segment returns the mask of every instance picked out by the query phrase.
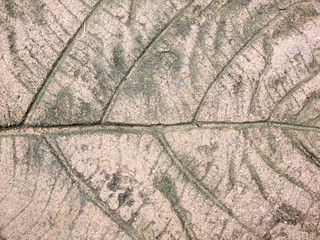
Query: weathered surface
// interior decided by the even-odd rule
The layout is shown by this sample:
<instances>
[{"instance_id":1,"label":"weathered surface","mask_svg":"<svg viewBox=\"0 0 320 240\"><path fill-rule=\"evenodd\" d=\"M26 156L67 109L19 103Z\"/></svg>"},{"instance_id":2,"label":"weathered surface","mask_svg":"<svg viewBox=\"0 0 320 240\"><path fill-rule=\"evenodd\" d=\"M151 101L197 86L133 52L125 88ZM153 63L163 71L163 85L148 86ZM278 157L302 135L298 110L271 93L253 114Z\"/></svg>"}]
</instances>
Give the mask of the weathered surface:
<instances>
[{"instance_id":1,"label":"weathered surface","mask_svg":"<svg viewBox=\"0 0 320 240\"><path fill-rule=\"evenodd\" d=\"M0 62L1 66L0 71L0 88L1 92L0 107L0 125L5 126L18 124L23 120L28 107L34 99L35 95L51 73L53 68L59 61L69 40L77 33L77 30L92 8L95 1L89 1L85 2L72 0L54 3L53 1L24 1L2 0L0 3L0 37L1 41L0 48Z\"/></svg>"},{"instance_id":2,"label":"weathered surface","mask_svg":"<svg viewBox=\"0 0 320 240\"><path fill-rule=\"evenodd\" d=\"M149 0L93 0L29 1L7 0L0 3L0 239L269 239L320 239L320 7L317 0L305 1L230 0L226 1L194 0L153 1Z\"/></svg>"}]
</instances>

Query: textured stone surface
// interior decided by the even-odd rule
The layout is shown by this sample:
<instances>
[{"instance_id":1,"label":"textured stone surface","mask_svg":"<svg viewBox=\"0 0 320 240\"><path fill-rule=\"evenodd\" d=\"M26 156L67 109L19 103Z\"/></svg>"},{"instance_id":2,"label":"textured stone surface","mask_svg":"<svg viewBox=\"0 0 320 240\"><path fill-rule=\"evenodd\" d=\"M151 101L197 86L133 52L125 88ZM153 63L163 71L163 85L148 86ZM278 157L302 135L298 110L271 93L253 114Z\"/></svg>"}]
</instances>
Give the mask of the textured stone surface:
<instances>
[{"instance_id":1,"label":"textured stone surface","mask_svg":"<svg viewBox=\"0 0 320 240\"><path fill-rule=\"evenodd\" d=\"M272 239L320 239L320 3L316 0L288 0L284 1L254 0L169 0L78 0L40 1L2 0L0 6L0 239Z\"/></svg>"}]
</instances>

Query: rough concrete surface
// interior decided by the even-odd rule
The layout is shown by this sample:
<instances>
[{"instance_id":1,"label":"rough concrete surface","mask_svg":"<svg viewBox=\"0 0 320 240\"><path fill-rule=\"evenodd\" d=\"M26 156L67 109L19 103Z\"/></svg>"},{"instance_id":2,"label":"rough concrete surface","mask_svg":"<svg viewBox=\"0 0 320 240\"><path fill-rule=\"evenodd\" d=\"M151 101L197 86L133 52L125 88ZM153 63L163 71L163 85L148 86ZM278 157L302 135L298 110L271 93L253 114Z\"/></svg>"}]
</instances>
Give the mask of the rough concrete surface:
<instances>
[{"instance_id":1,"label":"rough concrete surface","mask_svg":"<svg viewBox=\"0 0 320 240\"><path fill-rule=\"evenodd\" d=\"M0 0L0 239L180 239L226 240L233 239L270 239L311 240L320 239L320 1L315 0L32 0Z\"/></svg>"}]
</instances>

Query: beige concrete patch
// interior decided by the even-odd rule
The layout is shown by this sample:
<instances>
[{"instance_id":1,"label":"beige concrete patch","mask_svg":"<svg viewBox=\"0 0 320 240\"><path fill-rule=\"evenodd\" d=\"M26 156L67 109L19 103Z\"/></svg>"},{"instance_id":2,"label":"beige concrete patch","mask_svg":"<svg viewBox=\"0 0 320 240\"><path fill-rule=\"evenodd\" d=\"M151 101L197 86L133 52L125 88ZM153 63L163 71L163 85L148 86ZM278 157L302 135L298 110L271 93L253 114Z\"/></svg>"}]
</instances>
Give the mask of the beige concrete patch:
<instances>
[{"instance_id":1,"label":"beige concrete patch","mask_svg":"<svg viewBox=\"0 0 320 240\"><path fill-rule=\"evenodd\" d=\"M215 239L295 239L320 240L320 18L318 1L225 0L221 1L199 0L123 0L49 0L33 1L7 0L0 3L0 239Z\"/></svg>"}]
</instances>

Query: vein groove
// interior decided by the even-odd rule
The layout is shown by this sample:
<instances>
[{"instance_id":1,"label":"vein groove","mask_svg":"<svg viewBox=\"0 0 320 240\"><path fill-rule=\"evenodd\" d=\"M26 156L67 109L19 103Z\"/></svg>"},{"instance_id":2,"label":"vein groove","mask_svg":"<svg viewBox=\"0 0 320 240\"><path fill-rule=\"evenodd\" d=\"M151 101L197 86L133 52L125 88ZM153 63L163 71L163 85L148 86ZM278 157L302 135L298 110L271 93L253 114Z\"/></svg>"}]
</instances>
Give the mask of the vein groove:
<instances>
[{"instance_id":1,"label":"vein groove","mask_svg":"<svg viewBox=\"0 0 320 240\"><path fill-rule=\"evenodd\" d=\"M120 88L127 79L127 78L130 74L134 68L136 66L140 63L143 58L152 47L157 40L171 25L177 19L191 6L194 1L195 0L192 0L169 21L152 39L143 50L137 58L136 58L131 66L122 78L119 84L116 86L114 91L109 100L105 106L102 111L102 115L99 122L100 123L104 122L106 119L108 110L112 103Z\"/></svg>"},{"instance_id":2,"label":"vein groove","mask_svg":"<svg viewBox=\"0 0 320 240\"><path fill-rule=\"evenodd\" d=\"M188 168L184 166L167 141L164 135L160 133L154 133L155 136L163 147L173 162L173 163L181 172L191 184L195 186L204 197L207 198L216 206L222 211L238 222L243 228L247 230L251 233L257 236L257 235L254 230L242 222L225 203L218 198L211 190L196 177L194 175Z\"/></svg>"},{"instance_id":3,"label":"vein groove","mask_svg":"<svg viewBox=\"0 0 320 240\"><path fill-rule=\"evenodd\" d=\"M88 131L96 132L99 131L122 132L133 132L140 133L147 132L151 133L155 131L164 132L198 129L236 129L259 128L269 128L271 127L283 129L288 129L300 131L309 131L320 132L320 127L282 122L265 121L247 122L208 122L199 121L195 122L185 122L173 124L129 124L119 123L97 124L88 124L84 125L78 124L64 125L42 126L13 126L0 128L0 137L6 136L23 135L40 135L53 134L72 133Z\"/></svg>"},{"instance_id":4,"label":"vein groove","mask_svg":"<svg viewBox=\"0 0 320 240\"><path fill-rule=\"evenodd\" d=\"M39 101L47 88L50 82L50 78L54 75L60 63L66 56L72 47L77 37L81 31L83 31L85 24L91 17L101 5L104 1L105 0L99 0L93 7L92 9L83 21L79 27L68 41L64 49L62 50L50 69L41 85L40 86L37 91L34 95L27 109L25 114L22 119L22 120L19 125L21 126L24 125L27 119L31 113L34 108L39 104Z\"/></svg>"},{"instance_id":5,"label":"vein groove","mask_svg":"<svg viewBox=\"0 0 320 240\"><path fill-rule=\"evenodd\" d=\"M209 84L202 97L193 115L192 121L196 121L199 115L204 102L208 95L210 90L213 86L214 84L219 82L219 81L224 75L232 64L236 61L241 54L261 35L266 28L270 26L271 22L275 21L280 16L282 15L278 14L277 16L272 19L264 26L258 30L257 30L255 34L249 38L243 46L230 58L210 84Z\"/></svg>"},{"instance_id":6,"label":"vein groove","mask_svg":"<svg viewBox=\"0 0 320 240\"><path fill-rule=\"evenodd\" d=\"M57 143L47 137L43 137L57 159L65 170L69 176L73 181L78 183L83 191L89 196L91 202L96 206L103 212L114 222L118 225L121 230L122 230L133 239L141 240L145 237L140 236L136 229L135 229L129 224L121 219L120 215L110 208L98 195L94 193L95 191L92 186L89 185L83 178L80 173L76 171L74 167L71 165L62 152Z\"/></svg>"}]
</instances>

